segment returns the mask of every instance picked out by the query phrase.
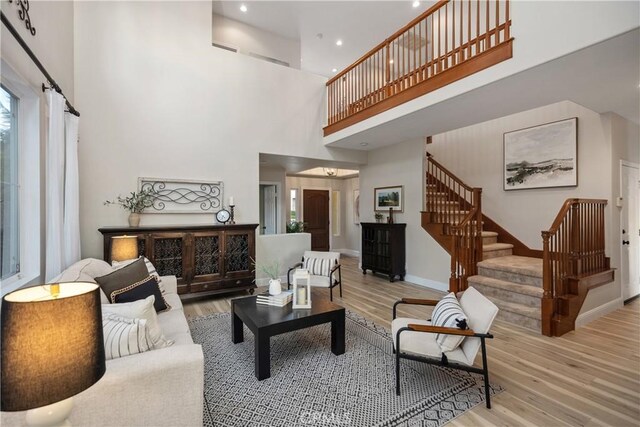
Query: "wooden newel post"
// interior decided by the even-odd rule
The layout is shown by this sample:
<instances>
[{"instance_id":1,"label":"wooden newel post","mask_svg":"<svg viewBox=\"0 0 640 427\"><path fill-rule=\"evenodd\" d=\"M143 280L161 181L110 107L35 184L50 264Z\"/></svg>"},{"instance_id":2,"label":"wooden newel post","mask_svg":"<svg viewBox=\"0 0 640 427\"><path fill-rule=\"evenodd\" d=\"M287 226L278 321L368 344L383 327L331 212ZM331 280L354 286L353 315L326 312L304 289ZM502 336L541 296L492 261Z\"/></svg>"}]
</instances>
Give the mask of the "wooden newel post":
<instances>
[{"instance_id":1,"label":"wooden newel post","mask_svg":"<svg viewBox=\"0 0 640 427\"><path fill-rule=\"evenodd\" d=\"M469 276L477 274L477 263L483 261L483 241L482 236L483 224L481 196L482 192L482 188L473 188L473 200L477 207L475 222L476 222L475 227L475 259L472 267L472 271L468 274Z\"/></svg>"},{"instance_id":2,"label":"wooden newel post","mask_svg":"<svg viewBox=\"0 0 640 427\"><path fill-rule=\"evenodd\" d=\"M554 314L554 299L552 289L552 281L551 258L549 241L550 239L550 233L547 231L542 231L543 245L543 297L541 303L541 312L542 334L548 336L553 336L552 325L552 321Z\"/></svg>"},{"instance_id":3,"label":"wooden newel post","mask_svg":"<svg viewBox=\"0 0 640 427\"><path fill-rule=\"evenodd\" d=\"M579 203L578 199L574 199L571 206L570 235L570 275L578 275L583 272L580 263L580 247L581 231Z\"/></svg>"},{"instance_id":4,"label":"wooden newel post","mask_svg":"<svg viewBox=\"0 0 640 427\"><path fill-rule=\"evenodd\" d=\"M458 267L459 257L459 236L457 231L457 227L452 227L452 247L451 258L449 286L449 292L455 293L459 292L459 283L457 271Z\"/></svg>"}]
</instances>

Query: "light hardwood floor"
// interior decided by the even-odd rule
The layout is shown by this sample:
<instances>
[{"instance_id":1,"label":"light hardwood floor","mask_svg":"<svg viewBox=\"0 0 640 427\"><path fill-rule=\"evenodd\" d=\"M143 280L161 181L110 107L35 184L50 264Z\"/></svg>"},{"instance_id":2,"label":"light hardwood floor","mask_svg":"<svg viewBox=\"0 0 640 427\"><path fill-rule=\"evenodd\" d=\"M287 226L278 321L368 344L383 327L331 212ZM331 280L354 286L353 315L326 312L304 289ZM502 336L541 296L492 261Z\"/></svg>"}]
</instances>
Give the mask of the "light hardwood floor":
<instances>
[{"instance_id":1,"label":"light hardwood floor","mask_svg":"<svg viewBox=\"0 0 640 427\"><path fill-rule=\"evenodd\" d=\"M451 422L452 426L486 425L507 426L591 426L600 425L623 426L640 426L640 301L636 300L623 308L562 337L549 338L497 320L492 329L495 338L488 341L488 360L491 381L500 384L506 390L492 400L492 410L480 405ZM334 301L386 327L390 327L392 304L402 297L427 298L438 299L442 294L405 282L391 283L384 278L363 274L357 267L357 258L347 258L342 261L343 268L343 298L338 298L334 288ZM230 310L229 300L242 294L185 302L186 316L198 316L216 312L226 312ZM428 316L430 308L402 306L398 315L423 318ZM313 295L327 295L327 289L314 289Z\"/></svg>"}]
</instances>

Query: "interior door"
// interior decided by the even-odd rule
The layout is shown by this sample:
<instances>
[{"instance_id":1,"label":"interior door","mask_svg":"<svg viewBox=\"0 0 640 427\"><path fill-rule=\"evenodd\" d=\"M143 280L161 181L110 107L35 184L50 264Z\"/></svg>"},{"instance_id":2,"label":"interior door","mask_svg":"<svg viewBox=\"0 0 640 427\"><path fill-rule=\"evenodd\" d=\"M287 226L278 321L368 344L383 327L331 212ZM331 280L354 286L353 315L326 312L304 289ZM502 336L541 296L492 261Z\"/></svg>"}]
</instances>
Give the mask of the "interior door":
<instances>
[{"instance_id":1,"label":"interior door","mask_svg":"<svg viewBox=\"0 0 640 427\"><path fill-rule=\"evenodd\" d=\"M640 294L640 217L640 181L639 170L637 166L625 165L621 165L621 194L622 198L621 223L621 270L622 292L623 301Z\"/></svg>"},{"instance_id":2,"label":"interior door","mask_svg":"<svg viewBox=\"0 0 640 427\"><path fill-rule=\"evenodd\" d=\"M303 221L305 224L305 231L311 234L311 249L315 251L328 251L329 249L329 191L327 190L308 190L306 188L303 192Z\"/></svg>"},{"instance_id":3,"label":"interior door","mask_svg":"<svg viewBox=\"0 0 640 427\"><path fill-rule=\"evenodd\" d=\"M271 234L277 234L278 210L278 203L277 186L270 184L260 184L260 204L259 208L260 218L260 226L259 233L268 235Z\"/></svg>"}]
</instances>

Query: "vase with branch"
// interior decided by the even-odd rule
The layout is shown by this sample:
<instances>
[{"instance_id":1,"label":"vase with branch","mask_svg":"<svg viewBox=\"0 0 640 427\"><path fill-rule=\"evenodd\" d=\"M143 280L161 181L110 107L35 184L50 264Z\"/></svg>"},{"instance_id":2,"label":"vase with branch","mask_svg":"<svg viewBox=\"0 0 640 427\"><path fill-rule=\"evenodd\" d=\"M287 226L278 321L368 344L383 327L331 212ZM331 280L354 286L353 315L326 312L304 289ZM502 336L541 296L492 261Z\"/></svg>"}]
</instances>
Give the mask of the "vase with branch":
<instances>
[{"instance_id":1,"label":"vase with branch","mask_svg":"<svg viewBox=\"0 0 640 427\"><path fill-rule=\"evenodd\" d=\"M279 274L280 268L279 262L273 260L273 262L262 264L255 264L257 269L267 276L269 279L269 295L279 295L282 291L280 276Z\"/></svg>"},{"instance_id":2,"label":"vase with branch","mask_svg":"<svg viewBox=\"0 0 640 427\"><path fill-rule=\"evenodd\" d=\"M118 205L130 212L128 220L130 226L135 227L139 226L140 220L140 214L147 208L152 206L154 198L151 190L144 189L144 190L131 192L129 196L123 197L119 195L115 200L108 200L104 202L104 205Z\"/></svg>"}]
</instances>

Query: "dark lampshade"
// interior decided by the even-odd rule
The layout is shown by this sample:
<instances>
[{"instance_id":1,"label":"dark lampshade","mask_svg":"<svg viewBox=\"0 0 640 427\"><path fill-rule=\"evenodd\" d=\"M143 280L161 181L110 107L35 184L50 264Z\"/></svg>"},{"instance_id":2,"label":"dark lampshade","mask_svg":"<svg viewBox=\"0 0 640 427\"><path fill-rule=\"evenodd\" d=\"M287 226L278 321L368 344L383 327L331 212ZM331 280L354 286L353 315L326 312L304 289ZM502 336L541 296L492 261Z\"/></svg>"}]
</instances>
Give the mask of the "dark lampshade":
<instances>
[{"instance_id":1,"label":"dark lampshade","mask_svg":"<svg viewBox=\"0 0 640 427\"><path fill-rule=\"evenodd\" d=\"M0 411L21 411L48 405L76 395L97 382L106 371L99 288L96 284L75 282L32 287L15 291L2 298L0 363L1 373L1 396Z\"/></svg>"},{"instance_id":2,"label":"dark lampshade","mask_svg":"<svg viewBox=\"0 0 640 427\"><path fill-rule=\"evenodd\" d=\"M119 236L111 238L111 261L122 261L134 259L138 258L138 240L137 236Z\"/></svg>"}]
</instances>

